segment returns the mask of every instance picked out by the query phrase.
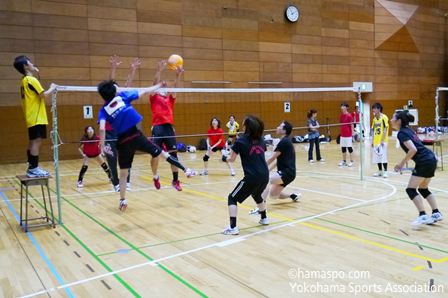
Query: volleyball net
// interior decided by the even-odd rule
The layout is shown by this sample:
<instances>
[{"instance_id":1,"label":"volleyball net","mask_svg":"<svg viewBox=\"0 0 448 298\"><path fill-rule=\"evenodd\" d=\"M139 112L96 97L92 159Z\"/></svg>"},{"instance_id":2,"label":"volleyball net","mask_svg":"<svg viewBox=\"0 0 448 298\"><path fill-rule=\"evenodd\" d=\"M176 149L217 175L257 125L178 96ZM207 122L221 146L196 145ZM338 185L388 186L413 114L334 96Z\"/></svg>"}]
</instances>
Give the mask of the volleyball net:
<instances>
[{"instance_id":1,"label":"volleyball net","mask_svg":"<svg viewBox=\"0 0 448 298\"><path fill-rule=\"evenodd\" d=\"M369 135L370 129L363 129L364 115L361 87L302 88L162 88L157 91L176 93L174 121L177 141L186 145L192 145L199 149L200 139L207 139L207 130L210 126L212 118L219 118L225 135L229 134L227 124L230 115L234 116L242 132L242 121L246 115L252 114L260 117L265 124L264 138L275 146L276 128L285 120L293 124L292 137L298 151L306 155L309 147L309 127L307 123L309 112L314 108L318 114L320 147L322 156L339 158L341 153L337 146L326 146L330 142L335 143L340 130L341 102L350 102L349 113L355 110L355 100L359 109L359 117L351 123L358 126L358 143L354 143L355 157L355 164L359 165L359 177L363 180L363 168L365 161L362 143L364 136ZM97 87L69 86L59 86L52 95L52 106L53 122L51 135L53 144L56 190L58 205L59 223L62 223L60 157L68 159L80 158L78 149L81 142L92 142L81 138L86 127L92 126L99 136L98 113L104 103L97 91ZM144 117L138 127L146 136L151 137L152 117L149 96L132 102L133 107ZM118 92L129 90L140 90L144 88L118 88Z\"/></svg>"}]
</instances>

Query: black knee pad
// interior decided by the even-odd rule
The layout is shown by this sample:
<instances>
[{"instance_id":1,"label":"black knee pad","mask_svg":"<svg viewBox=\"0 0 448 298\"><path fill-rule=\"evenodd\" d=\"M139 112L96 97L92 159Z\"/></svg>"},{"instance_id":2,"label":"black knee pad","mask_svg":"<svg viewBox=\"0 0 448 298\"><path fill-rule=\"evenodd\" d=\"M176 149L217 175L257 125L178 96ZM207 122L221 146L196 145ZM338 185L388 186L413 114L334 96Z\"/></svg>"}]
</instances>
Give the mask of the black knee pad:
<instances>
[{"instance_id":1,"label":"black knee pad","mask_svg":"<svg viewBox=\"0 0 448 298\"><path fill-rule=\"evenodd\" d=\"M418 194L415 188L406 188L406 191L410 199L413 200L417 195L418 197Z\"/></svg>"},{"instance_id":2,"label":"black knee pad","mask_svg":"<svg viewBox=\"0 0 448 298\"><path fill-rule=\"evenodd\" d=\"M228 206L235 205L237 205L237 202L234 197L230 194L229 193L228 200Z\"/></svg>"},{"instance_id":3,"label":"black knee pad","mask_svg":"<svg viewBox=\"0 0 448 298\"><path fill-rule=\"evenodd\" d=\"M101 164L101 167L104 169L102 170L107 170L108 168L107 164L104 162L105 163Z\"/></svg>"},{"instance_id":4,"label":"black knee pad","mask_svg":"<svg viewBox=\"0 0 448 298\"><path fill-rule=\"evenodd\" d=\"M341 150L342 148L342 153L346 153L347 149L346 147L342 147Z\"/></svg>"},{"instance_id":5,"label":"black knee pad","mask_svg":"<svg viewBox=\"0 0 448 298\"><path fill-rule=\"evenodd\" d=\"M227 143L229 145L233 144L232 143L232 141L228 140Z\"/></svg>"},{"instance_id":6,"label":"black knee pad","mask_svg":"<svg viewBox=\"0 0 448 298\"><path fill-rule=\"evenodd\" d=\"M423 188L419 188L418 191L422 197L426 199L426 198L432 194L428 189L429 188L421 189Z\"/></svg>"},{"instance_id":7,"label":"black knee pad","mask_svg":"<svg viewBox=\"0 0 448 298\"><path fill-rule=\"evenodd\" d=\"M170 155L175 158L177 159L178 157L177 152L169 152L169 156Z\"/></svg>"},{"instance_id":8,"label":"black knee pad","mask_svg":"<svg viewBox=\"0 0 448 298\"><path fill-rule=\"evenodd\" d=\"M352 147L348 147L349 154L350 153L354 152L353 151L353 148Z\"/></svg>"},{"instance_id":9,"label":"black knee pad","mask_svg":"<svg viewBox=\"0 0 448 298\"><path fill-rule=\"evenodd\" d=\"M204 155L203 160L205 162L207 162L208 161L210 157L208 155Z\"/></svg>"}]
</instances>

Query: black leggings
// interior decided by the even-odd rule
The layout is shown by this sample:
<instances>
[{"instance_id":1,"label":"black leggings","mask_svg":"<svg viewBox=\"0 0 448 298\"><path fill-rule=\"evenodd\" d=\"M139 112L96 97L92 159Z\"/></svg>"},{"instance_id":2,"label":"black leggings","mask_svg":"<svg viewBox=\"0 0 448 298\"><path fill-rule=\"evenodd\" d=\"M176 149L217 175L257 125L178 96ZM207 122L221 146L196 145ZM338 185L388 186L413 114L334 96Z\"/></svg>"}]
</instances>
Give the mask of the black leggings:
<instances>
[{"instance_id":1,"label":"black leggings","mask_svg":"<svg viewBox=\"0 0 448 298\"><path fill-rule=\"evenodd\" d=\"M308 160L312 160L313 158L313 147L315 143L316 149L316 156L317 160L320 160L321 158L319 143L319 138L312 138L314 139L310 139L309 142L310 143L308 153Z\"/></svg>"}]
</instances>

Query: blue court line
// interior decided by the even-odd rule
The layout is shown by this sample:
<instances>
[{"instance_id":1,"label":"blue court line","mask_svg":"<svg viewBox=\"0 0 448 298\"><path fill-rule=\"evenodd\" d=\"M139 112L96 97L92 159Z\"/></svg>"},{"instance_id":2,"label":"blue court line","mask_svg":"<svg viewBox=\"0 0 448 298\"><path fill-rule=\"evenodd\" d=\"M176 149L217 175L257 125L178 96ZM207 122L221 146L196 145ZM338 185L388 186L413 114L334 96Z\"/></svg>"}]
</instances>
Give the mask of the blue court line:
<instances>
[{"instance_id":1,"label":"blue court line","mask_svg":"<svg viewBox=\"0 0 448 298\"><path fill-rule=\"evenodd\" d=\"M40 247L37 242L31 234L30 232L26 232L27 235L30 239L44 260L55 276L58 281L59 281L61 285L65 285L65 284L61 277L56 270L43 251ZM10 203L6 197L0 189L0 193L6 203L15 217L18 221L20 224L20 219L19 217ZM74 298L74 296L68 288L64 288L69 297Z\"/></svg>"}]
</instances>

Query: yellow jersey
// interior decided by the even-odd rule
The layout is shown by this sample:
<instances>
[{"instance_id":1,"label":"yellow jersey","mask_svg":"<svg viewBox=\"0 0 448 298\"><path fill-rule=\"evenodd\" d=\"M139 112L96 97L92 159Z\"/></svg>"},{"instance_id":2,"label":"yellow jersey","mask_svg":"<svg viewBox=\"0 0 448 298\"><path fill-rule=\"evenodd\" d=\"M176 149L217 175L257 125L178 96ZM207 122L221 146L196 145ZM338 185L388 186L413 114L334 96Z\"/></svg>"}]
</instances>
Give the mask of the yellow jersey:
<instances>
[{"instance_id":1,"label":"yellow jersey","mask_svg":"<svg viewBox=\"0 0 448 298\"><path fill-rule=\"evenodd\" d=\"M388 118L385 114L381 114L380 118L378 120L375 116L373 119L372 126L373 131L374 129L374 146L378 146L380 145L382 140L383 140L383 136L386 128L389 130L389 122ZM388 141L388 137L389 131L388 132L384 137L384 142L387 143Z\"/></svg>"},{"instance_id":2,"label":"yellow jersey","mask_svg":"<svg viewBox=\"0 0 448 298\"><path fill-rule=\"evenodd\" d=\"M35 77L31 76L24 76L22 80L21 89L21 101L24 114L26 122L28 128L33 126L40 125L47 125L48 123L44 99L40 97L40 93L44 91L44 90L39 81Z\"/></svg>"},{"instance_id":3,"label":"yellow jersey","mask_svg":"<svg viewBox=\"0 0 448 298\"><path fill-rule=\"evenodd\" d=\"M233 124L233 125L229 122L228 121L227 126L229 129L229 136L236 136L238 134L239 130L239 125L235 120Z\"/></svg>"}]
</instances>

